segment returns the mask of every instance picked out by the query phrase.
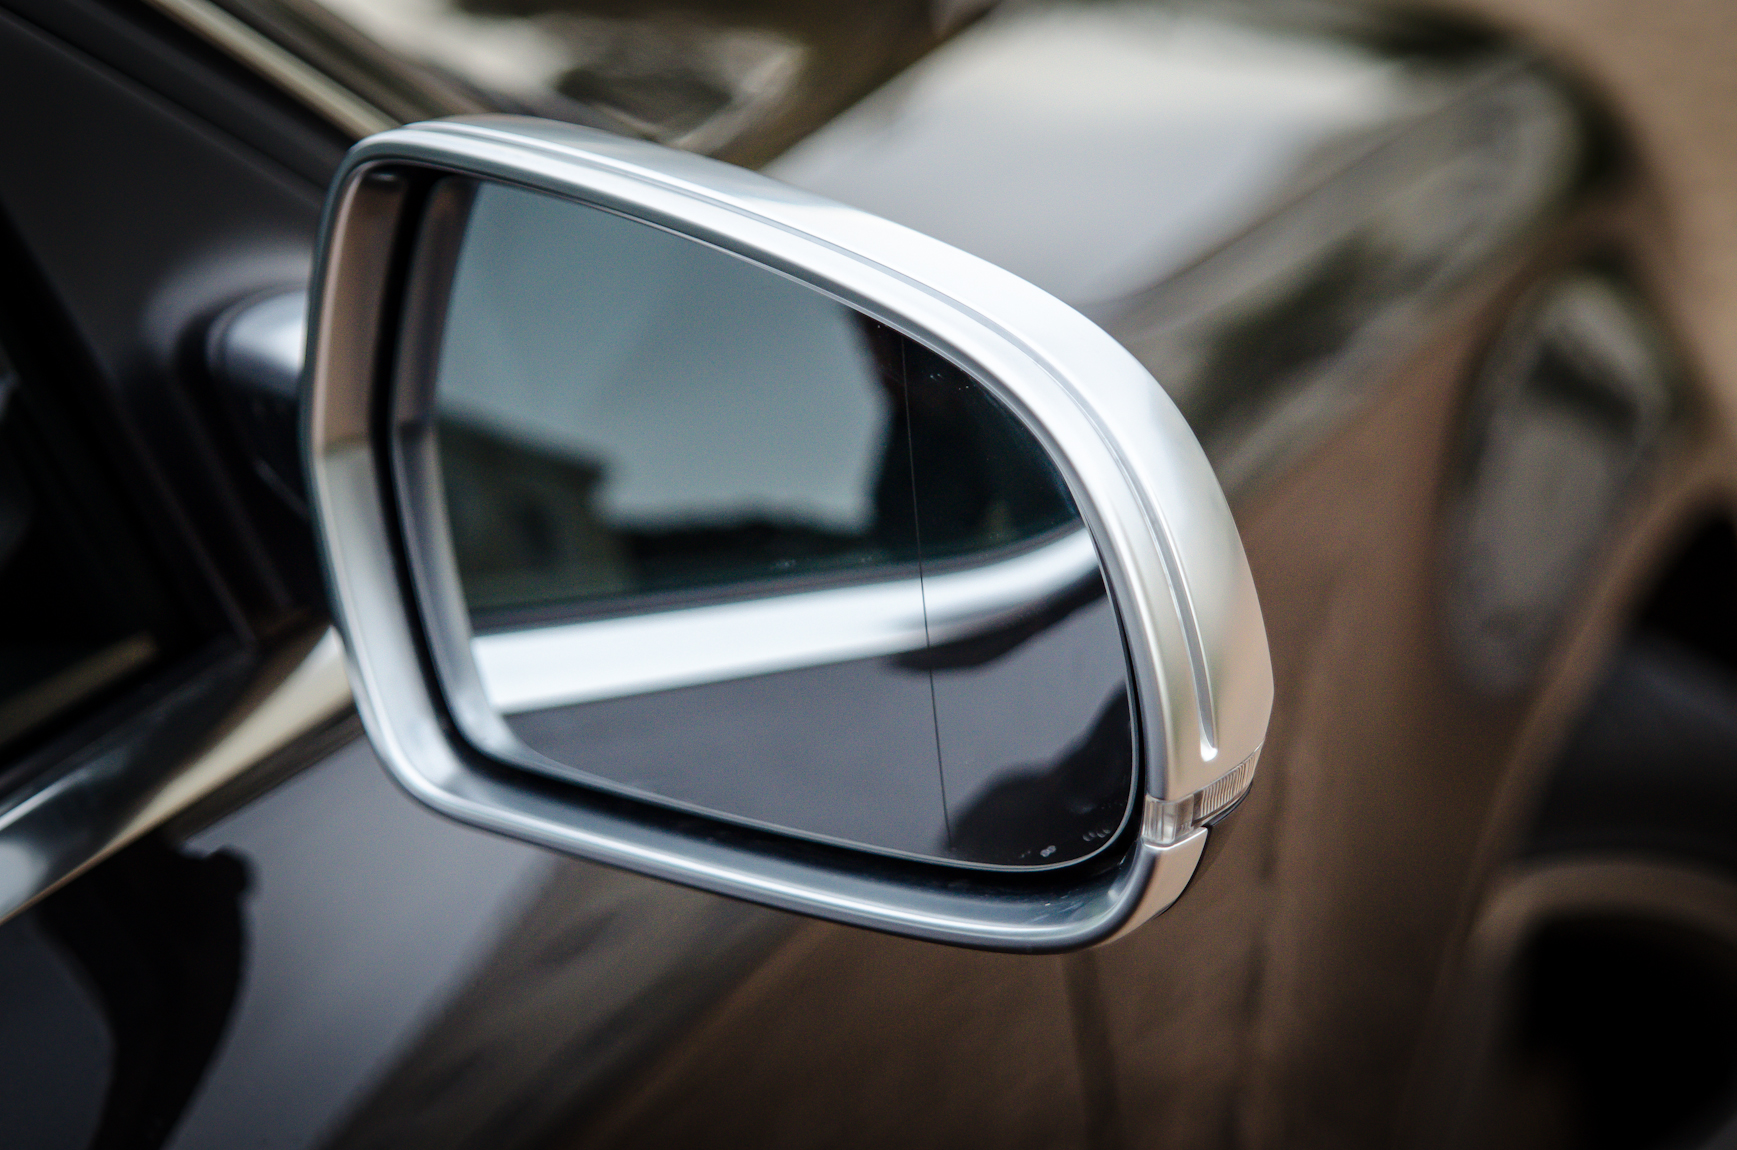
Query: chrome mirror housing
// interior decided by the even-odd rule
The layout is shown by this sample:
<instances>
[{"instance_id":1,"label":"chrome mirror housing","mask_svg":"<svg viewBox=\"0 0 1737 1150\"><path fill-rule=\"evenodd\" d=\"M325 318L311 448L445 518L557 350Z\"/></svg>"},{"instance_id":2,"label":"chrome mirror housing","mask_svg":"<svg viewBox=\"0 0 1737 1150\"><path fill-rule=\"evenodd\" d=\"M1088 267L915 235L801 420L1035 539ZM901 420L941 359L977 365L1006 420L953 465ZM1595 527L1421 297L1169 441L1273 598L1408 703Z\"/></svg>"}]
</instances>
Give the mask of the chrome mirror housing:
<instances>
[{"instance_id":1,"label":"chrome mirror housing","mask_svg":"<svg viewBox=\"0 0 1737 1150\"><path fill-rule=\"evenodd\" d=\"M1165 909L1192 876L1210 827L1250 786L1270 711L1273 681L1258 601L1230 509L1192 433L1162 389L1126 351L1079 313L1009 273L914 232L722 163L569 125L490 115L419 124L375 135L351 150L329 197L311 306L305 436L311 501L362 719L384 763L411 794L455 819L600 861L772 906L931 940L1015 951L1054 951L1102 942ZM1054 487L1043 513L998 518L996 532L940 564L921 546L925 490L909 443L914 552L864 528L810 548L819 582L783 579L790 558L701 581L702 599L660 597L583 566L566 570L559 611L512 598L523 580L483 584L463 526L465 491L456 461L468 450L441 420L460 356L474 381L511 356L472 355L466 269L515 269L583 233L586 243L641 245L610 267L587 264L583 246L553 260L559 291L519 292L488 316L499 350L543 338L519 319L527 308L571 308L599 276L704 265L725 294L764 290L759 329L732 353L753 368L739 390L771 378L763 350L775 333L835 324L911 433L914 387L940 387L970 409L1022 471L1008 483ZM964 642L1015 647L1060 618L1094 619L1089 656L1120 707L1094 711L1113 773L1074 847L1057 848L1052 792L1028 790L1025 839L999 825L996 804L975 808L992 845L968 845L945 808L951 766L937 675ZM617 743L648 745L687 691L717 691L790 673L892 657L925 686L935 746L905 752L870 719L861 731L873 772L907 769L916 788L938 768L942 830L928 829L899 794L832 782L791 802L790 783L720 799L704 786L728 759L747 778L764 752L716 716L742 713L741 694L718 695L703 725L719 731L702 757L663 742L623 772L591 761L583 708L630 700L613 722ZM836 725L813 714L803 679L762 714L783 755L811 756L822 779ZM1042 710L1067 670L1045 679L1001 679L998 706ZM536 221L527 248L511 249L479 220ZM596 366L536 372L539 388L598 373ZM757 447L752 457L783 499L776 458ZM894 438L888 429L858 439L878 445L884 476ZM593 446L599 431L579 419L563 434ZM614 313L592 309L587 332L610 331ZM986 722L957 720L965 745ZM537 741L551 720L571 737ZM626 454L644 462L644 436ZM1078 651L1053 667L1079 668Z\"/></svg>"}]
</instances>

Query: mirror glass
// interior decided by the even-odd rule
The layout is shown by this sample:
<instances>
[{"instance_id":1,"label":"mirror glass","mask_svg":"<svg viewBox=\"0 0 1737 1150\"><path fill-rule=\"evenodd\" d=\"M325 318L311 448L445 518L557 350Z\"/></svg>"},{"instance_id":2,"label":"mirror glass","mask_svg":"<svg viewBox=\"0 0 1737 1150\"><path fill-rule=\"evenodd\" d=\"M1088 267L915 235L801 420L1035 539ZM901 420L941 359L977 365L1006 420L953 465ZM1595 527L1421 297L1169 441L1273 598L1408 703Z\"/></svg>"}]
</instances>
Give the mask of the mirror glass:
<instances>
[{"instance_id":1,"label":"mirror glass","mask_svg":"<svg viewBox=\"0 0 1737 1150\"><path fill-rule=\"evenodd\" d=\"M1135 756L1124 646L1091 540L1059 469L1023 421L982 383L929 347L802 282L702 242L598 208L506 185L471 185L433 373L441 487L482 690L523 747L522 765L728 818L870 849L976 865L1044 868L1090 856L1121 827L1131 802Z\"/></svg>"}]
</instances>

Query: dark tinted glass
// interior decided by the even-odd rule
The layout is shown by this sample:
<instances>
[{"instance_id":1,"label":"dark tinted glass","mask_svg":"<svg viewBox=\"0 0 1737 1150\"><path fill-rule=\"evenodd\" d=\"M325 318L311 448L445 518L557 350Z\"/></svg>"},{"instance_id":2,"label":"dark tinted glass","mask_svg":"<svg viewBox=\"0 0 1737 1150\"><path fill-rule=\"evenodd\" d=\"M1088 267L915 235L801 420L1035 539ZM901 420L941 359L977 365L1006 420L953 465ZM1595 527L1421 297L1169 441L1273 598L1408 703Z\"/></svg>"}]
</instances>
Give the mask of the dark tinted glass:
<instances>
[{"instance_id":1,"label":"dark tinted glass","mask_svg":"<svg viewBox=\"0 0 1737 1150\"><path fill-rule=\"evenodd\" d=\"M26 739L74 713L76 708L155 662L185 637L187 625L143 550L137 531L104 481L101 466L82 439L72 432L35 381L26 382L0 347L0 635L0 750L17 752Z\"/></svg>"},{"instance_id":2,"label":"dark tinted glass","mask_svg":"<svg viewBox=\"0 0 1737 1150\"><path fill-rule=\"evenodd\" d=\"M461 578L478 622L528 608L580 607L644 595L745 593L798 583L893 577L925 560L974 555L1045 535L1078 521L1063 483L1047 456L1015 416L961 370L914 341L807 287L720 251L622 217L517 189L489 186L479 192L456 273L438 376L441 456Z\"/></svg>"}]
</instances>

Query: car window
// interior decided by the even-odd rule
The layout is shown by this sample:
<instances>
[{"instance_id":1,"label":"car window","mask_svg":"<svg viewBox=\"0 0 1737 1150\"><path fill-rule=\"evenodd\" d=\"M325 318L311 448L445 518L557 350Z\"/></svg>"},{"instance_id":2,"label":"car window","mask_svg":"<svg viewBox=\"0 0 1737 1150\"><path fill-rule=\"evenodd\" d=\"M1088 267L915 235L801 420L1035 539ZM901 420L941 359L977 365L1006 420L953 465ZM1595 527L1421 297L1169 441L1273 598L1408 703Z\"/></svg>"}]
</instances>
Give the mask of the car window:
<instances>
[{"instance_id":1,"label":"car window","mask_svg":"<svg viewBox=\"0 0 1737 1150\"><path fill-rule=\"evenodd\" d=\"M104 475L98 454L56 413L58 405L38 381L26 379L4 346L0 346L0 756L21 750L24 743L178 648L189 626Z\"/></svg>"}]
</instances>

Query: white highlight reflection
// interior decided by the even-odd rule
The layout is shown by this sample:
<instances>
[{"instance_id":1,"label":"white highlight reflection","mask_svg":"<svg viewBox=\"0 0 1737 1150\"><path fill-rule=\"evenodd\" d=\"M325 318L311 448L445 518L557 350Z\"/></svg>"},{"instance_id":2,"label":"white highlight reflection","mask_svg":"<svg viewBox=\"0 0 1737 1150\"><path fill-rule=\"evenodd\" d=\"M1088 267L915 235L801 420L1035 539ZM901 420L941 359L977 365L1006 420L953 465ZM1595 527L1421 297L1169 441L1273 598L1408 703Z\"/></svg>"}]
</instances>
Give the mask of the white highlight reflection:
<instances>
[{"instance_id":1,"label":"white highlight reflection","mask_svg":"<svg viewBox=\"0 0 1737 1150\"><path fill-rule=\"evenodd\" d=\"M1071 587L1098 570L1098 555L1088 533L1082 529L1018 556L968 569L909 579L478 636L472 647L485 693L496 708L509 714L922 649L928 641L945 642L975 633ZM924 592L930 617L925 629Z\"/></svg>"}]
</instances>

